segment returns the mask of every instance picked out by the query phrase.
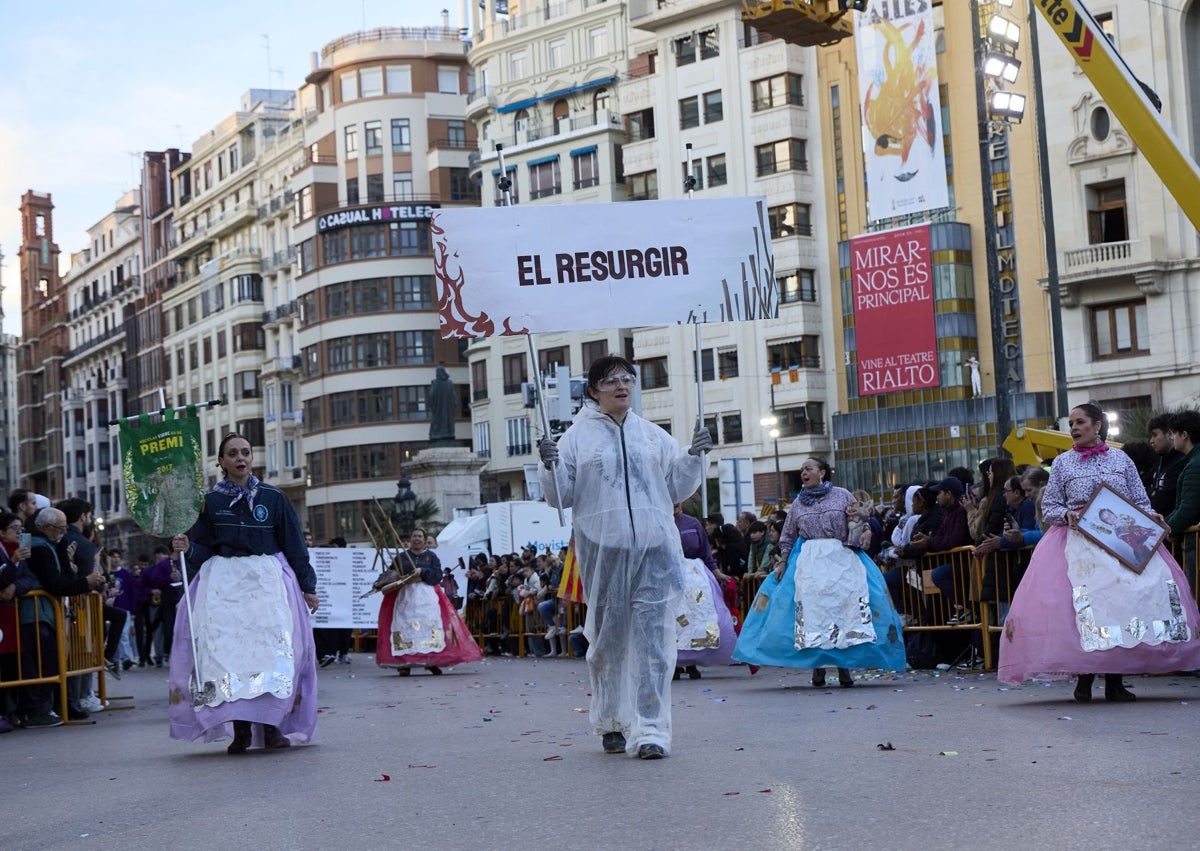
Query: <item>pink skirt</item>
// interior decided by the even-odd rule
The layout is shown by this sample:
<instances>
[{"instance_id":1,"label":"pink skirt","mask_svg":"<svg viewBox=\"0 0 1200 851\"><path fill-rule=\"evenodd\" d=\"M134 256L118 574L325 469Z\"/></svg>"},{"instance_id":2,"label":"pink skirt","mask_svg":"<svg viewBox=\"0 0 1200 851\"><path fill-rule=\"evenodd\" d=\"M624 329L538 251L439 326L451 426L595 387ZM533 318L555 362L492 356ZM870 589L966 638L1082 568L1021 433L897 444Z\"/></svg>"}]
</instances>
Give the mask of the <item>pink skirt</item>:
<instances>
[{"instance_id":1,"label":"pink skirt","mask_svg":"<svg viewBox=\"0 0 1200 851\"><path fill-rule=\"evenodd\" d=\"M376 647L376 661L378 666L399 667L419 667L426 666L449 667L464 663L482 660L482 651L473 639L466 625L440 586L432 586L437 593L440 614L445 637L445 646L442 650L431 653L410 653L398 656L392 653L390 640L395 599L400 590L389 592L384 597L379 611Z\"/></svg>"},{"instance_id":2,"label":"pink skirt","mask_svg":"<svg viewBox=\"0 0 1200 851\"><path fill-rule=\"evenodd\" d=\"M1163 558L1178 589L1183 616L1188 628L1188 640L1086 651L1082 647L1065 553L1069 529L1065 526L1054 526L1044 535L1032 555L1030 564L1017 589L1000 638L998 677L1002 683L1017 684L1029 679L1066 679L1081 673L1112 673L1116 674L1167 673L1200 669L1200 614L1186 578L1168 551L1160 547L1157 554Z\"/></svg>"}]
</instances>

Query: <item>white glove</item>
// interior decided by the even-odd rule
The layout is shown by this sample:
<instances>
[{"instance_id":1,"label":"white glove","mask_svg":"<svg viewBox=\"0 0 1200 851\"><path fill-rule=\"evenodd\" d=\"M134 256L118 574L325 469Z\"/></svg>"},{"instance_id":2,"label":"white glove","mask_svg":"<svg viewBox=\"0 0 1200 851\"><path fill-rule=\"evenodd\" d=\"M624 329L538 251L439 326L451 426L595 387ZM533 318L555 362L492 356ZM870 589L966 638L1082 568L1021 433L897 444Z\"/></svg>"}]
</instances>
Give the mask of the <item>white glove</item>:
<instances>
[{"instance_id":1,"label":"white glove","mask_svg":"<svg viewBox=\"0 0 1200 851\"><path fill-rule=\"evenodd\" d=\"M553 465L559 460L559 453L556 442L552 439L548 437L543 437L538 442L538 450L541 459L547 469L552 469Z\"/></svg>"},{"instance_id":2,"label":"white glove","mask_svg":"<svg viewBox=\"0 0 1200 851\"><path fill-rule=\"evenodd\" d=\"M694 455L698 455L709 452L713 446L711 434L707 428L700 426L694 432L689 454Z\"/></svg>"}]
</instances>

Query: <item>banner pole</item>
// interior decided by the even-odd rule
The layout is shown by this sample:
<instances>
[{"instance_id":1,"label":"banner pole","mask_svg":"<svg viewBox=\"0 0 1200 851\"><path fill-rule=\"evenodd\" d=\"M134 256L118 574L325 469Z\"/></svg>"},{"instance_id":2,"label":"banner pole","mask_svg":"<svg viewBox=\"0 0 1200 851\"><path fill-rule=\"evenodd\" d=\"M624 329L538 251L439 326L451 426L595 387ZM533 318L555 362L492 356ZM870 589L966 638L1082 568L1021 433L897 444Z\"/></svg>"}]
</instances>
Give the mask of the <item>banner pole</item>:
<instances>
[{"instance_id":1,"label":"banner pole","mask_svg":"<svg viewBox=\"0 0 1200 851\"><path fill-rule=\"evenodd\" d=\"M499 173L498 186L503 194L504 207L508 207L512 206L511 199L511 194L512 182L507 176L504 160L503 147L502 143L495 143L495 150L497 154Z\"/></svg>"},{"instance_id":2,"label":"banner pole","mask_svg":"<svg viewBox=\"0 0 1200 851\"><path fill-rule=\"evenodd\" d=\"M532 333L526 334L532 374L535 378L535 385L537 389L537 405L539 412L543 438L552 439L546 405L545 396L538 365L537 353ZM559 463L555 462L552 470L555 480L556 488L560 486L559 477ZM558 506L557 511L560 527L565 525L565 517L562 507ZM569 384L565 392L570 393ZM563 388L558 388L559 393L563 392Z\"/></svg>"},{"instance_id":3,"label":"banner pole","mask_svg":"<svg viewBox=\"0 0 1200 851\"><path fill-rule=\"evenodd\" d=\"M695 326L695 369L697 393L697 430L704 426L704 408L702 364L702 342L701 325L697 314ZM687 164L687 173L685 177L684 186L689 200L693 199L697 181L694 172L693 145L689 141L685 146L685 157ZM702 476L701 489L701 502L702 518L707 518L709 512L708 508L707 485L706 478ZM707 452L700 455L703 468L707 471Z\"/></svg>"},{"instance_id":4,"label":"banner pole","mask_svg":"<svg viewBox=\"0 0 1200 851\"><path fill-rule=\"evenodd\" d=\"M130 420L137 419L154 415L165 416L168 411L178 414L186 411L190 408L201 409L206 408L215 407L225 404L223 400L209 400L209 401L197 403L194 405L184 405L171 408L163 407L155 411L151 411L144 414L136 414L126 418ZM120 418L108 420L107 426L119 425Z\"/></svg>"},{"instance_id":5,"label":"banner pole","mask_svg":"<svg viewBox=\"0 0 1200 851\"><path fill-rule=\"evenodd\" d=\"M194 679L193 692L193 705L198 698L202 698L204 693L204 683L200 671L200 661L198 653L198 646L194 627L193 616L194 612L190 594L189 579L187 572L185 555L182 551L178 553L181 576L183 583L185 602L187 608L189 636L193 653L193 668L192 675Z\"/></svg>"}]
</instances>

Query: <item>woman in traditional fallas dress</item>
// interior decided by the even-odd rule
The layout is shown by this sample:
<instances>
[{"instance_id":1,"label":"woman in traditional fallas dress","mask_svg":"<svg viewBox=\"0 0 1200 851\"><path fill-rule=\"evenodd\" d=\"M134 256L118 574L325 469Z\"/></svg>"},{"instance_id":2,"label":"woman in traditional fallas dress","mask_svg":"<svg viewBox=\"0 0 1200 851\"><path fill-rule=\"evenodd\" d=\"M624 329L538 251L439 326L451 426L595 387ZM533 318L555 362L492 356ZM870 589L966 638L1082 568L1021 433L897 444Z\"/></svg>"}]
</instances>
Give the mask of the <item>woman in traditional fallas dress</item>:
<instances>
[{"instance_id":1,"label":"woman in traditional fallas dress","mask_svg":"<svg viewBox=\"0 0 1200 851\"><path fill-rule=\"evenodd\" d=\"M1168 552L1161 545L1139 576L1076 529L1081 512L1100 483L1106 484L1146 512L1153 511L1133 461L1104 442L1106 420L1100 408L1089 403L1073 408L1068 419L1074 447L1056 457L1042 499L1042 514L1049 529L1040 540L1013 599L1000 644L998 676L1001 682L1015 684L1028 679L1065 679L1078 674L1074 698L1080 702L1090 702L1095 673L1105 673L1105 699L1122 703L1136 699L1122 682L1122 674L1157 673L1200 669L1200 616L1184 575Z\"/></svg>"},{"instance_id":2,"label":"woman in traditional fallas dress","mask_svg":"<svg viewBox=\"0 0 1200 851\"><path fill-rule=\"evenodd\" d=\"M376 648L376 663L382 667L396 667L400 676L409 676L412 667L425 667L432 675L442 675L442 668L480 660L483 653L440 585L443 569L435 553L426 548L427 538L423 529L414 529L410 537L410 548L398 554L396 561L401 573L419 572L422 579L385 594L380 607Z\"/></svg>"},{"instance_id":3,"label":"woman in traditional fallas dress","mask_svg":"<svg viewBox=\"0 0 1200 851\"><path fill-rule=\"evenodd\" d=\"M907 669L900 622L878 567L861 550L870 543L868 530L851 541L846 509L855 501L852 493L829 482L830 466L819 458L808 458L800 468L802 489L790 508L780 540L780 556L774 571L763 581L735 647L734 658L755 665L770 665L813 669L812 683L816 688L825 686L825 666L837 666L841 686L853 686L851 668Z\"/></svg>"},{"instance_id":4,"label":"woman in traditional fallas dress","mask_svg":"<svg viewBox=\"0 0 1200 851\"><path fill-rule=\"evenodd\" d=\"M173 537L173 550L186 554L188 569L201 568L190 584L191 613L182 605L176 623L170 672L170 735L175 739L211 741L232 734L229 754L243 753L256 741L272 751L314 739L317 712L316 661L309 612L317 610L316 577L310 564L299 521L287 497L279 489L259 481L252 471L253 459L249 441L232 432L221 440L218 462L225 476L205 497L203 511L188 534ZM194 632L198 660L194 663L189 621ZM195 693L189 681L195 670L201 678Z\"/></svg>"}]
</instances>

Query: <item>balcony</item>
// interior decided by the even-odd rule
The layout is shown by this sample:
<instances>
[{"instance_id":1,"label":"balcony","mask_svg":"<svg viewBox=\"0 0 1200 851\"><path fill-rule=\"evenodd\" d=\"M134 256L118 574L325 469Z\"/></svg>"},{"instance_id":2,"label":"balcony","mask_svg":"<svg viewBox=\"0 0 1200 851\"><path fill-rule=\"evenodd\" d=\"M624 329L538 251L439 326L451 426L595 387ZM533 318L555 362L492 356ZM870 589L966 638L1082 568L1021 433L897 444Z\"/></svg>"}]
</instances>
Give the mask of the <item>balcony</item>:
<instances>
[{"instance_id":1,"label":"balcony","mask_svg":"<svg viewBox=\"0 0 1200 851\"><path fill-rule=\"evenodd\" d=\"M1168 257L1162 236L1150 235L1144 239L1091 244L1061 251L1060 275L1061 293L1064 307L1073 307L1079 305L1082 289L1091 289L1098 283L1132 280L1145 296L1162 294L1162 280L1172 262ZM1043 280L1042 285L1044 290L1049 284Z\"/></svg>"},{"instance_id":2,"label":"balcony","mask_svg":"<svg viewBox=\"0 0 1200 851\"><path fill-rule=\"evenodd\" d=\"M277 323L286 318L296 314L298 311L298 303L296 299L270 310L263 311L263 322L264 326L269 326ZM295 361L295 358L280 358L281 364L280 368L295 368L295 365L283 366L282 361L286 360Z\"/></svg>"}]
</instances>

